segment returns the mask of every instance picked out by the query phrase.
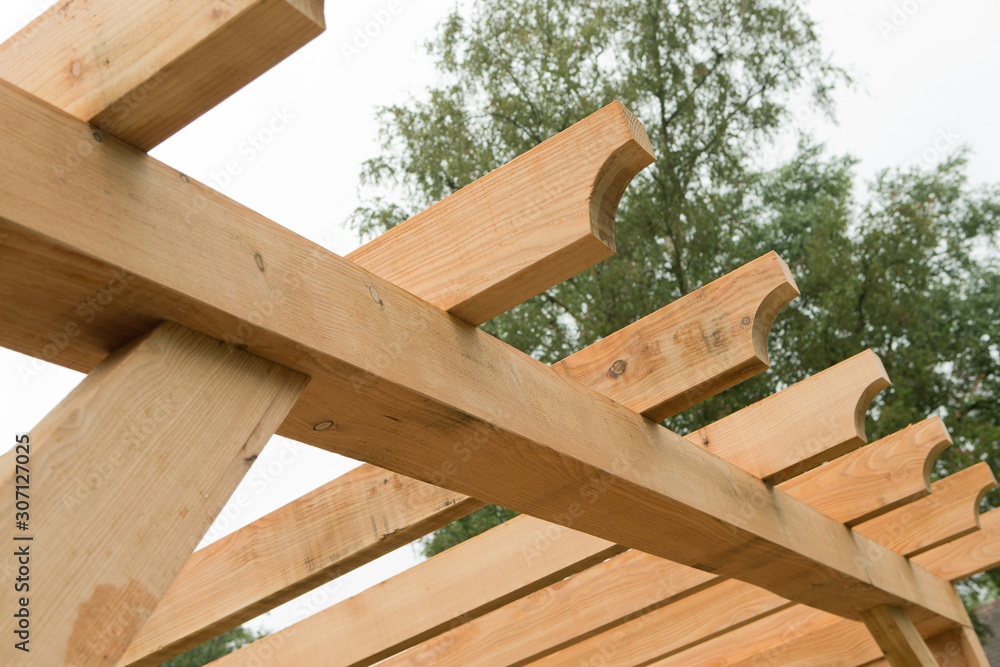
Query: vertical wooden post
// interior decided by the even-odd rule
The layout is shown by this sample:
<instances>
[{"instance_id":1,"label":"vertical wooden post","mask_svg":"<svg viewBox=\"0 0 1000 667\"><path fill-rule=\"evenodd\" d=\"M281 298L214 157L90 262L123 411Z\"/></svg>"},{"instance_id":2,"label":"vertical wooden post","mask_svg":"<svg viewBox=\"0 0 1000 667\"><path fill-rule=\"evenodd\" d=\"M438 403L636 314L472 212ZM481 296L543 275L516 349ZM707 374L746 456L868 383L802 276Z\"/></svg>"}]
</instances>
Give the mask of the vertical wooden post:
<instances>
[{"instance_id":1,"label":"vertical wooden post","mask_svg":"<svg viewBox=\"0 0 1000 667\"><path fill-rule=\"evenodd\" d=\"M0 458L0 517L5 524L2 592L5 640L0 646L0 663L7 665L114 665L155 607L253 461L294 404L308 380L303 375L173 323L165 323L107 358L38 424L23 444ZM22 635L10 634L11 614ZM28 653L13 646L23 636Z\"/></svg>"},{"instance_id":2,"label":"vertical wooden post","mask_svg":"<svg viewBox=\"0 0 1000 667\"><path fill-rule=\"evenodd\" d=\"M891 667L937 667L938 663L913 623L902 609L895 606L885 605L873 608L862 614L863 619L870 633L883 652Z\"/></svg>"}]
</instances>

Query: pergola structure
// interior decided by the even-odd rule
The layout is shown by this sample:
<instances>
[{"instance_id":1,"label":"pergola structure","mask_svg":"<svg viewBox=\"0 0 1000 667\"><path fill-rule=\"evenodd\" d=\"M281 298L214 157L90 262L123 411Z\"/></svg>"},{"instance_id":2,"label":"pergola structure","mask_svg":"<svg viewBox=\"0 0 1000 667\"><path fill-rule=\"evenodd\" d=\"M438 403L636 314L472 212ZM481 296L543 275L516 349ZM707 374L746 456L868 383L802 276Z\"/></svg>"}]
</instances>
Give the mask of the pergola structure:
<instances>
[{"instance_id":1,"label":"pergola structure","mask_svg":"<svg viewBox=\"0 0 1000 667\"><path fill-rule=\"evenodd\" d=\"M1000 564L1000 511L978 516L979 500L996 482L984 463L929 484L931 464L951 439L935 417L866 444L864 412L889 378L869 350L691 434L675 434L657 423L765 369L770 324L797 292L789 267L772 252L549 367L491 337L476 326L611 255L615 210L628 182L654 159L643 127L620 103L611 104L356 251L340 258L146 155L148 150L323 31L322 0L147 0L62 0L0 49L0 345L89 374L15 449L2 457L1 517L28 514L13 543L31 556L3 560L3 609L19 610L0 652L3 665L154 665L492 502L524 515L218 661L220 665L786 665L987 665L953 582ZM274 432L366 464L196 553L195 546Z\"/></svg>"}]
</instances>

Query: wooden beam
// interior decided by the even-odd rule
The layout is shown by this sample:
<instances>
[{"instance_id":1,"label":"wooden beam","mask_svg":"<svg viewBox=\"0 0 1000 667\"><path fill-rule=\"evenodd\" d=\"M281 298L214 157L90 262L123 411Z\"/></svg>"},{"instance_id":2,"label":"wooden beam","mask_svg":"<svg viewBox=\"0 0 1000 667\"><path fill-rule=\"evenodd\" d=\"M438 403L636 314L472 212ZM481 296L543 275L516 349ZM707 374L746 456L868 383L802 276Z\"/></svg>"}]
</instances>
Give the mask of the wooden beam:
<instances>
[{"instance_id":1,"label":"wooden beam","mask_svg":"<svg viewBox=\"0 0 1000 667\"><path fill-rule=\"evenodd\" d=\"M747 584L733 580L722 580L705 589L634 618L622 618L624 623L559 648L555 643L548 645L559 649L531 662L533 667L552 667L574 665L600 664L604 667L630 667L647 663L678 651L698 641L707 641L721 634L732 632L746 624L780 611L792 605L787 600ZM557 613L575 615L575 610L572 606Z\"/></svg>"},{"instance_id":2,"label":"wooden beam","mask_svg":"<svg viewBox=\"0 0 1000 667\"><path fill-rule=\"evenodd\" d=\"M587 592L557 605L558 593L543 597L535 612L549 617L564 616L579 620L569 626L576 631L559 635L553 628L559 624L530 616L525 601L491 614L497 620L484 628L482 620L474 627L455 629L435 641L450 651L463 644L459 637L493 633L492 625L505 627L507 633L522 638L503 662L531 661L536 667L585 664L588 656L601 655L606 665L641 665L684 651L790 606L789 602L769 592L741 582L716 580L707 588L702 584L682 600L659 609L645 601L635 604L619 617L613 602L618 596L627 594L614 586L614 570L606 574L611 591L598 596ZM967 532L966 521L958 520L959 513L952 507L959 501L951 498L957 486L972 486L973 490L961 499L967 516L973 516L977 511L979 488L993 475L984 473L977 465L934 484L932 496L941 493L944 500L931 506L931 514L936 518L929 522L903 521L899 516L893 521L874 520L860 525L869 537L904 554L915 545L927 525L934 526L936 540L948 540ZM528 628L535 626L547 628L542 639L533 641ZM950 516L956 518L949 529L937 525ZM429 650L429 643L412 651L412 655L419 656ZM918 501L912 505L922 508L928 503ZM500 622L501 614L511 612Z\"/></svg>"},{"instance_id":3,"label":"wooden beam","mask_svg":"<svg viewBox=\"0 0 1000 667\"><path fill-rule=\"evenodd\" d=\"M884 654L891 667L937 667L937 662L912 621L901 608L892 606L881 606L870 609L862 615L864 623Z\"/></svg>"},{"instance_id":4,"label":"wooden beam","mask_svg":"<svg viewBox=\"0 0 1000 667\"><path fill-rule=\"evenodd\" d=\"M974 575L1000 566L1000 509L994 509L983 514L980 518L981 529L968 535L915 556L912 560L933 573L945 579L956 582Z\"/></svg>"},{"instance_id":5,"label":"wooden beam","mask_svg":"<svg viewBox=\"0 0 1000 667\"><path fill-rule=\"evenodd\" d=\"M587 655L608 653L608 647L639 662L656 659L671 651L684 649L786 607L791 603L759 588L714 577L697 577L681 566L639 554L626 559L621 557L542 592L552 578L550 569L520 566L515 569L537 579L539 593L503 607L483 596L477 584L479 572L466 582L455 581L448 568L437 572L419 572L419 565L408 577L422 580L421 590L439 586L443 579L451 580L459 592L452 601L456 615L447 623L437 623L439 629L452 628L395 659L404 664L430 654L441 664L464 664L485 650L499 663L510 664L537 660L558 650L558 654L545 661L554 664L579 664ZM227 660L229 665L249 664L260 651L272 651L282 645L282 653L290 662L308 665L312 655L322 656L327 667L366 666L427 639L426 634L395 634L390 650L384 640L385 630L373 635L361 633L345 620L357 616L355 609L362 608L377 618L421 618L423 606L418 602L411 608L383 593L380 606L361 593L352 607L344 602L264 641L255 649L240 650ZM648 567L647 581L690 579L691 587L683 592L670 588L657 598L653 586L632 587L638 567ZM805 439L829 437L823 423L806 420L802 423L784 423L776 427L776 437L781 438L785 429L796 432ZM868 533L877 542L900 539L894 522L874 525ZM319 649L320 642L351 646L350 651L331 657ZM718 609L735 600L741 601L740 612L726 615ZM517 642L484 643L482 637L520 637ZM851 499L851 507L860 514L870 514L869 508ZM957 484L953 482L934 487L948 495ZM453 558L467 558L461 545L450 551ZM851 415L855 401L844 400L841 408ZM846 382L844 378L831 375L826 382ZM707 614L715 619L715 623L697 622ZM974 514L972 501L967 498L967 514ZM966 530L959 522L953 527L960 534ZM403 589L418 587L409 578ZM875 497L868 503L878 507L881 498ZM978 479L983 471L973 471L973 479ZM867 384L856 383L859 394ZM488 568L515 568L510 564ZM672 599L687 595L682 603ZM921 430L910 429L912 438ZM954 503L938 503L950 509ZM736 619L728 626L723 619ZM487 617L475 620L495 608Z\"/></svg>"},{"instance_id":6,"label":"wooden beam","mask_svg":"<svg viewBox=\"0 0 1000 667\"><path fill-rule=\"evenodd\" d=\"M341 481L390 478L396 481L389 487L376 485L379 503L391 509L397 502L408 504L408 530L398 526L379 533L364 530L368 523L339 525L340 512L325 508L351 507L342 484L337 480L278 511L284 515L307 517L292 530L284 530L285 520L261 519L193 556L124 657L123 664L144 664L143 660L164 660L244 622L304 591L384 553L385 546L401 539L413 539L415 529L430 532L451 512L470 513L483 505L477 501L378 469L366 464ZM657 403L661 364L668 364L677 375L670 389L694 396L711 391L702 379L748 372L736 366L738 355L688 355L663 323L668 318L686 327L702 327L710 310L701 302L721 291L731 295L757 293L763 301L771 294L786 292L793 284L782 259L771 253L715 282L717 292L700 290L638 321L628 333L633 345L656 346L664 356L644 361L648 374L637 383L649 387L645 396ZM843 401L829 401L826 413L850 415L859 398L847 396L842 384L852 385L845 377L821 375L829 396L845 396ZM791 429L776 428L771 434L801 437L805 430L823 422L805 417ZM743 329L726 339L735 346L750 345L750 334ZM800 402L789 388L778 402L791 412ZM881 364L867 364L869 384L882 376ZM468 620L472 609L488 609L482 602L472 602L457 615ZM422 627L404 640L400 638L396 651L407 647L406 642L417 643ZM247 550L275 556L251 561L244 556ZM862 395L866 381L854 381L855 392ZM366 646L354 635L351 644L361 650ZM201 601L193 613L189 607L196 594ZM552 574L545 570L535 577L543 582ZM423 606L412 611L414 617L425 617ZM570 366L556 363L554 369L565 373ZM371 655L381 654L382 645L370 648ZM759 304L752 304L754 311L772 311ZM360 491L369 504L377 498ZM404 632L406 626L392 625L394 632ZM234 582L254 581L254 586L238 585ZM320 553L343 555L331 560ZM293 564L277 568L279 561ZM479 590L471 584L464 591ZM755 437L750 446L764 440ZM620 396L606 388L614 399ZM723 437L741 437L735 432Z\"/></svg>"},{"instance_id":7,"label":"wooden beam","mask_svg":"<svg viewBox=\"0 0 1000 667\"><path fill-rule=\"evenodd\" d=\"M321 655L331 665L358 667L371 664L394 653L402 651L428 638L428 627L455 628L503 605L501 600L487 598L479 583L482 574L476 570L467 581L457 581L451 565L432 572L427 565L418 565L412 572L400 575L403 592L415 587L438 588L445 579L454 585L456 593L447 597L453 604L453 616L445 622L435 615L429 616L422 601L414 600L409 607L396 598L409 599L406 594L392 595L384 590L377 599L369 599L367 591L357 595L358 599L338 604L289 630L277 634L253 651L275 650L280 644L283 654L294 663L309 662L311 655ZM856 374L817 374L818 382L826 388L825 394L841 399L829 404L828 410L834 421L853 418L857 403L870 385L883 375L881 364L865 364ZM855 431L828 430L828 421L815 419L809 411L799 411L801 421L779 421L771 432L775 439L787 440L794 436L815 443L810 452L825 447L835 449L842 444L833 437L855 438ZM356 608L363 608L376 618L428 619L414 628L394 622L388 628L375 633L362 633L347 620L357 616ZM534 586L520 589L526 594L546 587L553 574L544 561L533 561L516 568L526 577L534 579ZM793 412L799 404L801 395L790 387L776 395L769 405L778 412ZM625 600L617 604L632 605L619 616L635 615L650 605L649 591L643 590L636 600ZM319 642L331 642L352 647L333 658L319 649ZM459 545L447 552L449 558L475 560L480 557L474 553L463 556L466 547ZM546 541L534 538L522 547L534 551L546 548ZM248 650L231 659L235 665L258 654ZM743 434L727 430L720 438L741 438ZM568 529L550 524L547 530L555 535ZM254 577L245 565L235 569L243 576ZM514 627L531 626L532 622L515 622ZM854 387L855 395L850 397L844 386ZM642 336L642 328L633 328L633 335ZM591 555L590 551L579 554L581 561ZM580 630L581 624L568 626L567 630ZM290 632L298 638L292 642L286 642ZM512 564L498 565L494 568L514 568ZM587 599L601 598L596 594L587 594ZM739 451L734 447L723 447L725 451ZM413 578L423 582L420 586L411 582ZM749 406L743 411L752 411L755 406ZM386 582L386 588L398 585ZM691 363L705 363L693 358ZM544 608L552 606L545 600Z\"/></svg>"},{"instance_id":8,"label":"wooden beam","mask_svg":"<svg viewBox=\"0 0 1000 667\"><path fill-rule=\"evenodd\" d=\"M301 667L331 667L335 665L369 666L402 650L480 616L575 573L584 571L621 552L623 547L527 516L522 515L441 553L388 580L216 661L217 666L252 665L269 655L281 655L283 660ZM711 578L708 574L659 560L658 571L684 571L689 582L694 577ZM643 586L650 587L647 579L641 580ZM335 652L322 648L335 645Z\"/></svg>"},{"instance_id":9,"label":"wooden beam","mask_svg":"<svg viewBox=\"0 0 1000 667\"><path fill-rule=\"evenodd\" d=\"M5 572L21 572L23 586L3 585L2 602L9 614L24 609L25 653L6 640L0 650L3 665L44 664L113 665L149 615L252 462L295 401L307 380L301 375L177 325L167 323L115 353L91 373L31 431L29 440L0 457L3 473L0 507L11 519L7 534L15 539L4 558ZM15 509L23 514L28 529L14 532Z\"/></svg>"},{"instance_id":10,"label":"wooden beam","mask_svg":"<svg viewBox=\"0 0 1000 667\"><path fill-rule=\"evenodd\" d=\"M683 652L676 652L649 665L657 667L703 667L707 665L734 665L754 664L772 667L780 666L786 642L819 630L840 619L819 610L799 607L783 610L697 645ZM861 627L863 639L875 644L861 623L849 622L854 626ZM825 664L821 662L813 662L808 665ZM744 660L757 661L744 664Z\"/></svg>"},{"instance_id":11,"label":"wooden beam","mask_svg":"<svg viewBox=\"0 0 1000 667\"><path fill-rule=\"evenodd\" d=\"M13 325L0 331L4 346L37 352L49 333L77 321L75 296L118 267L131 278L102 317L74 330L71 358L87 350L95 357L113 336L149 318L174 319L311 375L312 381L279 432L283 435L547 520L571 522L573 528L668 559L713 570L768 588L784 597L852 617L878 604L911 604L956 623L965 611L953 600L951 586L890 552L866 565L863 555L878 547L758 479L395 286L310 243L117 141L107 140L85 158L71 178L58 178L48 165L63 159L66 146L93 139L91 128L4 84L0 84L0 143L6 147L0 162L0 220L9 240L0 249L10 260L1 264L3 308L23 307ZM337 427L314 431L315 425L331 421ZM74 284L77 291L52 290Z\"/></svg>"},{"instance_id":12,"label":"wooden beam","mask_svg":"<svg viewBox=\"0 0 1000 667\"><path fill-rule=\"evenodd\" d=\"M982 462L943 478L931 485L932 492L928 497L911 503L856 526L855 531L871 538L901 554L911 557L975 531L979 530L979 506L984 495L998 484L988 464Z\"/></svg>"},{"instance_id":13,"label":"wooden beam","mask_svg":"<svg viewBox=\"0 0 1000 667\"><path fill-rule=\"evenodd\" d=\"M354 263L472 324L479 325L614 254L614 221L618 203L631 179L654 160L652 147L641 123L621 103L616 101L347 255Z\"/></svg>"},{"instance_id":14,"label":"wooden beam","mask_svg":"<svg viewBox=\"0 0 1000 667\"><path fill-rule=\"evenodd\" d=\"M867 441L865 433L865 415L873 397L890 384L881 361L874 352L867 350L855 356L686 436L688 440L703 446L718 456L771 483L779 483L797 474L856 449ZM802 424L811 424L808 436L801 429ZM795 424L794 429L781 427Z\"/></svg>"},{"instance_id":15,"label":"wooden beam","mask_svg":"<svg viewBox=\"0 0 1000 667\"><path fill-rule=\"evenodd\" d=\"M462 667L473 664L506 665L525 664L554 651L565 641L573 641L607 629L607 618L622 623L638 610L660 607L676 599L681 599L716 580L717 576L634 551L629 551L559 583L515 601L500 609L432 638L409 650L391 657L379 664L388 667L411 667L428 664L443 667ZM238 659L232 665L249 664Z\"/></svg>"},{"instance_id":16,"label":"wooden beam","mask_svg":"<svg viewBox=\"0 0 1000 667\"><path fill-rule=\"evenodd\" d=\"M977 634L971 627L962 626L953 630L938 635L926 641L928 645L941 667L991 667Z\"/></svg>"},{"instance_id":17,"label":"wooden beam","mask_svg":"<svg viewBox=\"0 0 1000 667\"><path fill-rule=\"evenodd\" d=\"M931 417L836 459L825 465L803 473L781 485L782 490L794 497L808 501L810 505L832 518L849 526L854 526L892 510L927 494L930 489L930 474L935 458L952 442L944 425L938 417Z\"/></svg>"},{"instance_id":18,"label":"wooden beam","mask_svg":"<svg viewBox=\"0 0 1000 667\"><path fill-rule=\"evenodd\" d=\"M540 664L561 665L585 664L587 655L614 655L614 664L641 665L691 647L789 606L789 602L767 591L740 582L719 580L699 582L680 602L662 599L650 603L648 590L637 596L616 583L616 568L609 566L600 585L608 590L585 586L587 573L575 576L574 597L567 597L564 590L548 590L497 611L471 625L456 628L399 658L399 665L407 664L431 651L439 664L460 664L471 659L473 646L482 646L481 636L518 636L520 641L505 644L500 663L511 664L540 660ZM932 496L942 496L936 503L914 502L911 508L929 512L922 522L909 519L910 505L859 526L857 530L903 555L925 543L920 538L928 528L934 532L928 542L945 542L967 533L970 519L973 525L983 487L994 485L992 474L978 464L932 485ZM807 423L800 428L804 438L820 425ZM868 513L865 507L856 506L856 512Z\"/></svg>"},{"instance_id":19,"label":"wooden beam","mask_svg":"<svg viewBox=\"0 0 1000 667\"><path fill-rule=\"evenodd\" d=\"M138 8L128 0L62 0L0 46L0 77L83 120L141 149L148 151L319 35L324 29L323 0L233 0L212 4L191 1L153 0ZM83 143L66 148L90 148Z\"/></svg>"},{"instance_id":20,"label":"wooden beam","mask_svg":"<svg viewBox=\"0 0 1000 667\"><path fill-rule=\"evenodd\" d=\"M862 664L882 656L882 650L863 623L839 619L830 615L825 615L825 623L811 632L798 636L791 636L784 642L768 647L762 640L758 645L760 652L727 664L733 667L750 667L766 663L770 667L787 667L813 665L834 665L841 667ZM922 663L916 662L909 667L918 667ZM665 662L661 667L674 663Z\"/></svg>"},{"instance_id":21,"label":"wooden beam","mask_svg":"<svg viewBox=\"0 0 1000 667\"><path fill-rule=\"evenodd\" d=\"M305 495L245 527L195 552L184 566L146 624L141 629L118 664L125 665L156 665L227 631L275 607L485 506L480 501L364 464L349 473Z\"/></svg>"},{"instance_id":22,"label":"wooden beam","mask_svg":"<svg viewBox=\"0 0 1000 667\"><path fill-rule=\"evenodd\" d=\"M716 658L734 667L755 667L761 665L780 667L815 665L836 665L844 667L890 667L891 663L883 656L883 652L864 624L820 613L820 617L800 626L801 633L789 633L777 637L772 628L765 627L764 622L752 624L746 628L754 633L756 641L748 647L736 647L737 642L745 637L729 637L731 646L725 646L726 636L716 640L717 646L705 646L654 664L658 667L672 667L701 664L692 661L706 655L705 648L717 650ZM924 640L934 659L933 665L943 667L990 667L973 629L963 626ZM788 622L799 609L788 610ZM735 653L740 659L730 659ZM905 664L920 665L919 661Z\"/></svg>"},{"instance_id":23,"label":"wooden beam","mask_svg":"<svg viewBox=\"0 0 1000 667\"><path fill-rule=\"evenodd\" d=\"M775 252L770 252L559 362L555 367L567 375L654 421L661 421L768 368L767 337L777 314L799 292L785 262Z\"/></svg>"}]
</instances>

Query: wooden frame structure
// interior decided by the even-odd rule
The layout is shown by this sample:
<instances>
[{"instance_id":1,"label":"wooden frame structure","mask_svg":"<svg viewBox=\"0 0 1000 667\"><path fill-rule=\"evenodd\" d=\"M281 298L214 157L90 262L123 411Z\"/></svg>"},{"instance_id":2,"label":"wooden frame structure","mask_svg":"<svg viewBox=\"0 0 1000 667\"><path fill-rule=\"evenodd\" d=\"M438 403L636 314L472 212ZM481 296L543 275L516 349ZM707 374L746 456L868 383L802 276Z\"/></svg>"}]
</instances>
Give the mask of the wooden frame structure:
<instances>
[{"instance_id":1,"label":"wooden frame structure","mask_svg":"<svg viewBox=\"0 0 1000 667\"><path fill-rule=\"evenodd\" d=\"M794 664L987 665L953 582L1000 564L1000 510L978 517L979 500L996 482L984 463L929 485L932 461L951 441L936 417L869 444L863 428L867 405L889 383L879 359L869 350L691 434L677 435L656 423L767 368L770 324L798 291L786 263L771 252L550 367L510 348L475 327L612 254L615 208L630 180L654 159L643 127L620 103L611 104L342 259L145 155L152 147L323 31L322 0L232 0L217 5L151 0L138 12L123 0L63 0L0 49L0 345L87 373L85 380L31 432L29 449L1 456L3 517L20 512L21 463L30 470L31 594L15 592L19 560L3 562L3 609L28 609L29 653L4 644L2 664L154 665L494 501L524 515L218 661L220 665L623 665ZM359 468L196 553L195 546L273 432L366 462Z\"/></svg>"}]
</instances>

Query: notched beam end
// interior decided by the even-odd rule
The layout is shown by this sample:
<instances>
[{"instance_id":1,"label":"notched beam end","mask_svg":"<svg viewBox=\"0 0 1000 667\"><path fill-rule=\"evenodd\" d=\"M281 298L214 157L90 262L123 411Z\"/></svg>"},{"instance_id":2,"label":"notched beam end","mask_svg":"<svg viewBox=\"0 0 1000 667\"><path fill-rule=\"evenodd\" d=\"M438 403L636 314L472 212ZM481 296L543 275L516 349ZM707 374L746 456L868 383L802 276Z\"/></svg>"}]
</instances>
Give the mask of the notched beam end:
<instances>
[{"instance_id":1,"label":"notched beam end","mask_svg":"<svg viewBox=\"0 0 1000 667\"><path fill-rule=\"evenodd\" d=\"M867 443L867 437L865 425L866 416L872 402L877 394L892 385L881 359L872 350L865 350L856 357L868 367L868 373L871 379L859 396L854 413L854 419L857 436L862 443Z\"/></svg>"},{"instance_id":2,"label":"notched beam end","mask_svg":"<svg viewBox=\"0 0 1000 667\"><path fill-rule=\"evenodd\" d=\"M871 462L889 482L886 489L877 493L881 503L869 511L844 522L849 526L854 526L891 511L931 492L930 474L935 461L942 452L954 442L940 417L934 416L912 425L869 446L873 449Z\"/></svg>"},{"instance_id":3,"label":"notched beam end","mask_svg":"<svg viewBox=\"0 0 1000 667\"><path fill-rule=\"evenodd\" d=\"M951 476L964 475L961 484L962 488L966 490L968 498L971 503L971 508L976 526L980 526L980 516L981 504L986 494L996 488L998 483L995 475L987 462L980 462Z\"/></svg>"},{"instance_id":4,"label":"notched beam end","mask_svg":"<svg viewBox=\"0 0 1000 667\"><path fill-rule=\"evenodd\" d=\"M931 495L925 499L900 507L856 527L856 531L907 557L912 557L953 541L979 530L979 505L984 494L996 486L996 480L987 463L980 463L943 478L931 485Z\"/></svg>"},{"instance_id":5,"label":"notched beam end","mask_svg":"<svg viewBox=\"0 0 1000 667\"><path fill-rule=\"evenodd\" d=\"M622 102L614 101L596 114L614 114L620 118L619 125L622 131L622 143L608 155L595 177L590 197L590 221L593 234L611 250L615 251L614 228L616 213L621 199L628 185L643 169L655 161L654 150L643 125Z\"/></svg>"},{"instance_id":6,"label":"notched beam end","mask_svg":"<svg viewBox=\"0 0 1000 667\"><path fill-rule=\"evenodd\" d=\"M927 452L923 466L923 479L925 488L929 493L931 485L931 476L935 462L942 452L954 443L946 426L940 417L932 416L920 423L924 429L921 444L927 448Z\"/></svg>"},{"instance_id":7,"label":"notched beam end","mask_svg":"<svg viewBox=\"0 0 1000 667\"><path fill-rule=\"evenodd\" d=\"M614 220L619 202L630 181L654 159L643 127L620 102L613 102L376 238L347 256L352 262L473 325L479 325L610 257L614 252Z\"/></svg>"},{"instance_id":8,"label":"notched beam end","mask_svg":"<svg viewBox=\"0 0 1000 667\"><path fill-rule=\"evenodd\" d=\"M770 366L768 351L768 341L770 332L779 312L794 299L801 295L792 274L786 262L772 250L763 257L778 270L774 274L775 279L770 285L770 289L764 295L756 312L753 317L752 334L752 341L754 350L758 358L766 368ZM763 284L765 289L769 285Z\"/></svg>"}]
</instances>

